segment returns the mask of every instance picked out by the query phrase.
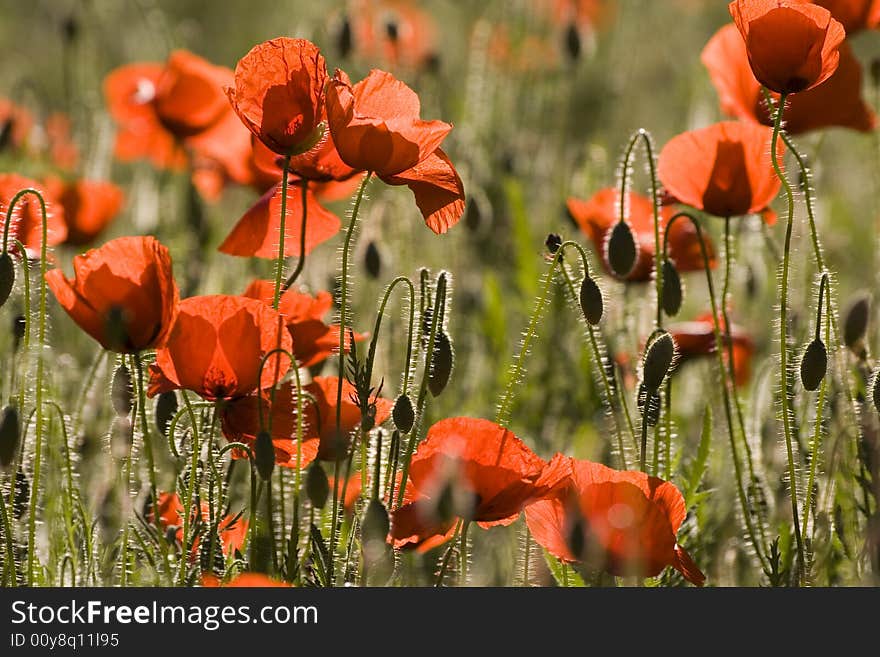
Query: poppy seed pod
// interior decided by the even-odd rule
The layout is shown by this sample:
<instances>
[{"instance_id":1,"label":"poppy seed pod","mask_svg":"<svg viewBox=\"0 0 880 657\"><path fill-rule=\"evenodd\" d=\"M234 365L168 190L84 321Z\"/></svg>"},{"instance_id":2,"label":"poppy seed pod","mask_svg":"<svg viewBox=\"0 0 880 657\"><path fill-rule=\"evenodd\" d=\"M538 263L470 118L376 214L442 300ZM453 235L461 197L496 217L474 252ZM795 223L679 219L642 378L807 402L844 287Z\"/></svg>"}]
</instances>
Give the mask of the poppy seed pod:
<instances>
[{"instance_id":1,"label":"poppy seed pod","mask_svg":"<svg viewBox=\"0 0 880 657\"><path fill-rule=\"evenodd\" d=\"M553 233L549 233L545 241L545 245L550 253L554 255L558 251L562 244L562 239L560 235Z\"/></svg>"},{"instance_id":2,"label":"poppy seed pod","mask_svg":"<svg viewBox=\"0 0 880 657\"><path fill-rule=\"evenodd\" d=\"M872 380L872 391L871 389L872 396L872 400L876 411L880 414L880 368L875 373Z\"/></svg>"},{"instance_id":3,"label":"poppy seed pod","mask_svg":"<svg viewBox=\"0 0 880 657\"><path fill-rule=\"evenodd\" d=\"M435 397L439 396L447 385L454 366L454 353L451 341L446 332L440 331L436 337L432 358L431 367L428 384L431 394Z\"/></svg>"},{"instance_id":4,"label":"poppy seed pod","mask_svg":"<svg viewBox=\"0 0 880 657\"><path fill-rule=\"evenodd\" d=\"M671 335L667 332L663 332L650 343L646 349L643 365L643 384L649 392L659 390L671 366L675 353L675 344Z\"/></svg>"},{"instance_id":5,"label":"poppy seed pod","mask_svg":"<svg viewBox=\"0 0 880 657\"><path fill-rule=\"evenodd\" d=\"M635 267L638 251L633 232L627 223L621 221L616 224L613 229L606 245L606 256L612 272L620 278L625 278Z\"/></svg>"},{"instance_id":6,"label":"poppy seed pod","mask_svg":"<svg viewBox=\"0 0 880 657\"><path fill-rule=\"evenodd\" d=\"M7 405L3 410L0 416L0 467L5 468L9 467L14 460L20 443L20 426L18 408L12 405Z\"/></svg>"},{"instance_id":7,"label":"poppy seed pod","mask_svg":"<svg viewBox=\"0 0 880 657\"><path fill-rule=\"evenodd\" d=\"M411 400L407 394L401 394L395 402L392 412L392 416L394 424L401 433L407 434L412 430L415 420L415 415L413 406Z\"/></svg>"},{"instance_id":8,"label":"poppy seed pod","mask_svg":"<svg viewBox=\"0 0 880 657\"><path fill-rule=\"evenodd\" d=\"M596 282L590 276L586 276L581 283L579 298L580 305L585 318L590 325L597 326L602 317L604 308L602 293Z\"/></svg>"},{"instance_id":9,"label":"poppy seed pod","mask_svg":"<svg viewBox=\"0 0 880 657\"><path fill-rule=\"evenodd\" d=\"M312 463L307 472L306 481L306 494L312 505L316 508L323 508L326 504L330 491L329 481L325 472L319 461L317 460Z\"/></svg>"},{"instance_id":10,"label":"poppy seed pod","mask_svg":"<svg viewBox=\"0 0 880 657\"><path fill-rule=\"evenodd\" d=\"M377 499L371 499L367 506L362 525L362 539L365 544L376 543L384 545L390 529L390 522L388 513L384 505Z\"/></svg>"},{"instance_id":11,"label":"poppy seed pod","mask_svg":"<svg viewBox=\"0 0 880 657\"><path fill-rule=\"evenodd\" d=\"M178 403L176 395L174 391L167 391L158 395L155 406L155 419L156 425L162 435L166 434L169 425L171 421L176 414L178 409Z\"/></svg>"},{"instance_id":12,"label":"poppy seed pod","mask_svg":"<svg viewBox=\"0 0 880 657\"><path fill-rule=\"evenodd\" d=\"M261 431L257 433L254 447L256 468L261 478L267 482L270 478L275 466L275 453L271 436L268 431Z\"/></svg>"},{"instance_id":13,"label":"poppy seed pod","mask_svg":"<svg viewBox=\"0 0 880 657\"><path fill-rule=\"evenodd\" d=\"M3 252L0 256L0 307L3 306L10 295L15 281L15 271L14 262L9 252Z\"/></svg>"},{"instance_id":14,"label":"poppy seed pod","mask_svg":"<svg viewBox=\"0 0 880 657\"><path fill-rule=\"evenodd\" d=\"M866 294L861 294L854 299L847 308L844 319L844 325L843 332L845 345L856 355L861 357L864 350L862 343L867 331L870 311L870 297Z\"/></svg>"},{"instance_id":15,"label":"poppy seed pod","mask_svg":"<svg viewBox=\"0 0 880 657\"><path fill-rule=\"evenodd\" d=\"M800 371L802 384L807 391L815 391L819 386L826 373L827 367L827 351L825 346L821 339L814 339L807 347L802 357Z\"/></svg>"},{"instance_id":16,"label":"poppy seed pod","mask_svg":"<svg viewBox=\"0 0 880 657\"><path fill-rule=\"evenodd\" d=\"M662 288L661 303L663 310L667 316L673 316L677 315L681 307L683 295L682 283L678 272L671 260L665 259L662 268Z\"/></svg>"},{"instance_id":17,"label":"poppy seed pod","mask_svg":"<svg viewBox=\"0 0 880 657\"><path fill-rule=\"evenodd\" d=\"M111 399L113 407L117 415L121 417L127 417L131 412L133 405L133 389L131 376L128 368L123 363L115 371L112 379L111 388Z\"/></svg>"}]
</instances>

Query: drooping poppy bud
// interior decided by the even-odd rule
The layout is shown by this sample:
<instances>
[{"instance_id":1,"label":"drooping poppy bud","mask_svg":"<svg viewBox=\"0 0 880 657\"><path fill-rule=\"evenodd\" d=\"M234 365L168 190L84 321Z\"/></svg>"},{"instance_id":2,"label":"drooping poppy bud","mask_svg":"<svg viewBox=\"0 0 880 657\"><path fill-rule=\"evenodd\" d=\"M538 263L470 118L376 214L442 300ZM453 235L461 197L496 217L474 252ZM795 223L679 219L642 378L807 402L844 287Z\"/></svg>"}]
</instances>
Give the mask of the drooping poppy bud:
<instances>
[{"instance_id":1,"label":"drooping poppy bud","mask_svg":"<svg viewBox=\"0 0 880 657\"><path fill-rule=\"evenodd\" d=\"M590 325L597 326L602 317L604 308L602 293L596 282L590 276L586 276L581 283L579 298L580 305L585 318Z\"/></svg>"},{"instance_id":2,"label":"drooping poppy bud","mask_svg":"<svg viewBox=\"0 0 880 657\"><path fill-rule=\"evenodd\" d=\"M633 269L636 263L638 250L632 230L626 222L618 222L613 229L606 245L607 260L613 273L621 278L625 278Z\"/></svg>"},{"instance_id":3,"label":"drooping poppy bud","mask_svg":"<svg viewBox=\"0 0 880 657\"><path fill-rule=\"evenodd\" d=\"M872 382L872 400L876 411L880 414L880 368L875 373Z\"/></svg>"},{"instance_id":4,"label":"drooping poppy bud","mask_svg":"<svg viewBox=\"0 0 880 657\"><path fill-rule=\"evenodd\" d=\"M254 447L255 455L255 464L259 475L265 482L270 479L275 466L275 452L271 435L268 431L261 431L257 433Z\"/></svg>"},{"instance_id":5,"label":"drooping poppy bud","mask_svg":"<svg viewBox=\"0 0 880 657\"><path fill-rule=\"evenodd\" d=\"M551 254L555 254L560 249L562 243L562 239L560 235L553 233L549 233L545 241L545 245Z\"/></svg>"},{"instance_id":6,"label":"drooping poppy bud","mask_svg":"<svg viewBox=\"0 0 880 657\"><path fill-rule=\"evenodd\" d=\"M371 278L376 279L380 276L382 267L382 259L381 254L375 242L371 241L367 246L364 255L364 265L367 272Z\"/></svg>"},{"instance_id":7,"label":"drooping poppy bud","mask_svg":"<svg viewBox=\"0 0 880 657\"><path fill-rule=\"evenodd\" d=\"M112 380L111 387L111 399L113 407L117 415L121 417L127 417L131 412L133 404L133 389L131 376L128 368L124 363L115 370Z\"/></svg>"},{"instance_id":8,"label":"drooping poppy bud","mask_svg":"<svg viewBox=\"0 0 880 657\"><path fill-rule=\"evenodd\" d=\"M11 294L15 279L15 271L14 262L9 252L3 252L0 256L0 307L2 307Z\"/></svg>"},{"instance_id":9,"label":"drooping poppy bud","mask_svg":"<svg viewBox=\"0 0 880 657\"><path fill-rule=\"evenodd\" d=\"M162 435L165 435L172 419L176 415L178 408L178 403L175 391L166 391L158 395L155 406L155 419L156 425Z\"/></svg>"},{"instance_id":10,"label":"drooping poppy bud","mask_svg":"<svg viewBox=\"0 0 880 657\"><path fill-rule=\"evenodd\" d=\"M844 317L844 325L843 332L845 345L856 355L860 357L864 354L864 346L863 342L867 330L870 312L870 296L864 293L859 295L849 304Z\"/></svg>"},{"instance_id":11,"label":"drooping poppy bud","mask_svg":"<svg viewBox=\"0 0 880 657\"><path fill-rule=\"evenodd\" d=\"M579 58L582 51L582 46L581 39L577 24L575 22L571 22L567 27L564 38L564 42L566 51L572 61L577 61Z\"/></svg>"},{"instance_id":12,"label":"drooping poppy bud","mask_svg":"<svg viewBox=\"0 0 880 657\"><path fill-rule=\"evenodd\" d=\"M671 335L667 332L663 332L650 343L646 349L643 366L643 383L648 392L659 390L672 364L675 353L675 344Z\"/></svg>"},{"instance_id":13,"label":"drooping poppy bud","mask_svg":"<svg viewBox=\"0 0 880 657\"><path fill-rule=\"evenodd\" d=\"M0 467L5 468L9 467L14 460L20 443L20 428L19 415L17 407L13 405L7 405L3 410L0 416Z\"/></svg>"},{"instance_id":14,"label":"drooping poppy bud","mask_svg":"<svg viewBox=\"0 0 880 657\"><path fill-rule=\"evenodd\" d=\"M395 402L392 412L392 417L394 424L401 433L406 434L411 431L415 421L415 415L411 399L407 394L401 394Z\"/></svg>"},{"instance_id":15,"label":"drooping poppy bud","mask_svg":"<svg viewBox=\"0 0 880 657\"><path fill-rule=\"evenodd\" d=\"M679 274L674 264L667 258L662 265L662 287L661 304L663 309L667 316L673 316L677 315L681 307L683 295L682 284Z\"/></svg>"},{"instance_id":16,"label":"drooping poppy bud","mask_svg":"<svg viewBox=\"0 0 880 657\"><path fill-rule=\"evenodd\" d=\"M827 351L825 346L821 339L813 339L808 345L802 357L800 371L802 384L807 391L815 391L819 386L826 373L827 367Z\"/></svg>"},{"instance_id":17,"label":"drooping poppy bud","mask_svg":"<svg viewBox=\"0 0 880 657\"><path fill-rule=\"evenodd\" d=\"M306 477L306 494L312 505L316 508L323 508L327 501L330 491L329 481L325 472L319 461L314 460L308 469Z\"/></svg>"},{"instance_id":18,"label":"drooping poppy bud","mask_svg":"<svg viewBox=\"0 0 880 657\"><path fill-rule=\"evenodd\" d=\"M367 506L362 525L362 539L365 544L378 544L384 547L390 527L390 522L389 515L385 507L379 499L371 499Z\"/></svg>"},{"instance_id":19,"label":"drooping poppy bud","mask_svg":"<svg viewBox=\"0 0 880 657\"><path fill-rule=\"evenodd\" d=\"M441 330L437 335L435 341L428 384L429 389L432 395L436 397L440 395L447 385L453 369L454 363L454 353L451 341L447 334Z\"/></svg>"}]
</instances>

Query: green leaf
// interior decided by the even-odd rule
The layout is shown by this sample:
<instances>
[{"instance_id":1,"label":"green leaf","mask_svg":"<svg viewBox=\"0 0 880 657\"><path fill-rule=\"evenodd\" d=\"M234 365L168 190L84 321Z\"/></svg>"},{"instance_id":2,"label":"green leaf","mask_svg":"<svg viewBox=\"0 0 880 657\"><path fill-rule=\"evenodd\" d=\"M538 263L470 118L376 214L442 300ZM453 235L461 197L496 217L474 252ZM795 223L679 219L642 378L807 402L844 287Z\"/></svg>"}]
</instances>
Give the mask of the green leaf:
<instances>
[{"instance_id":1,"label":"green leaf","mask_svg":"<svg viewBox=\"0 0 880 657\"><path fill-rule=\"evenodd\" d=\"M546 550L544 550L544 558L548 568L559 586L564 587L585 587L585 583L581 576L569 565L564 563L552 555Z\"/></svg>"},{"instance_id":2,"label":"green leaf","mask_svg":"<svg viewBox=\"0 0 880 657\"><path fill-rule=\"evenodd\" d=\"M691 509L699 499L697 493L705 473L708 460L712 434L712 414L711 407L707 405L704 414L700 441L696 457L690 466L684 488L684 496L686 504L686 508Z\"/></svg>"}]
</instances>

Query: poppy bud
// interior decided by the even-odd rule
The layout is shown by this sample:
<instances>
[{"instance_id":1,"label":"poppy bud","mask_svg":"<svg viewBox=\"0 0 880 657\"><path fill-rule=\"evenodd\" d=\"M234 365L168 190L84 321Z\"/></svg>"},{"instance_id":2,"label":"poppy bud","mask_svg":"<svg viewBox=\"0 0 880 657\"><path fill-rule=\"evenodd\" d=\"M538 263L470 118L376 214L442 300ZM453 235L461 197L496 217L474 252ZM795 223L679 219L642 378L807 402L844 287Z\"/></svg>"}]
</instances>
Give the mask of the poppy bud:
<instances>
[{"instance_id":1,"label":"poppy bud","mask_svg":"<svg viewBox=\"0 0 880 657\"><path fill-rule=\"evenodd\" d=\"M9 467L13 461L18 449L20 441L20 428L19 415L17 407L13 405L7 405L3 410L0 416L0 467L5 468Z\"/></svg>"},{"instance_id":2,"label":"poppy bud","mask_svg":"<svg viewBox=\"0 0 880 657\"><path fill-rule=\"evenodd\" d=\"M178 403L176 395L174 391L167 391L158 395L155 406L155 419L156 425L162 435L166 434L169 425L171 421L176 414L178 409Z\"/></svg>"},{"instance_id":3,"label":"poppy bud","mask_svg":"<svg viewBox=\"0 0 880 657\"><path fill-rule=\"evenodd\" d=\"M562 239L560 235L553 233L549 233L545 241L545 244L551 254L555 254L560 248L562 243Z\"/></svg>"},{"instance_id":4,"label":"poppy bud","mask_svg":"<svg viewBox=\"0 0 880 657\"><path fill-rule=\"evenodd\" d=\"M369 276L374 279L378 278L381 272L382 266L382 261L381 254L375 242L371 241L367 246L364 256L364 262L365 268Z\"/></svg>"},{"instance_id":5,"label":"poppy bud","mask_svg":"<svg viewBox=\"0 0 880 657\"><path fill-rule=\"evenodd\" d=\"M451 341L445 332L440 331L436 337L429 376L428 386L431 393L434 397L439 396L445 388L451 375L454 364L454 353Z\"/></svg>"},{"instance_id":6,"label":"poppy bud","mask_svg":"<svg viewBox=\"0 0 880 657\"><path fill-rule=\"evenodd\" d=\"M133 405L133 391L132 380L128 369L123 363L115 371L112 379L111 388L111 399L113 407L117 415L121 417L127 417L131 412Z\"/></svg>"},{"instance_id":7,"label":"poppy bud","mask_svg":"<svg viewBox=\"0 0 880 657\"><path fill-rule=\"evenodd\" d=\"M13 345L14 351L17 351L25 335L27 324L25 316L23 314L19 314L13 317L12 323Z\"/></svg>"},{"instance_id":8,"label":"poppy bud","mask_svg":"<svg viewBox=\"0 0 880 657\"><path fill-rule=\"evenodd\" d=\"M364 544L377 543L384 545L390 529L390 522L388 513L384 505L377 499L371 499L367 506L362 525L362 540Z\"/></svg>"},{"instance_id":9,"label":"poppy bud","mask_svg":"<svg viewBox=\"0 0 880 657\"><path fill-rule=\"evenodd\" d=\"M104 324L106 341L109 348L114 351L125 352L128 341L126 314L125 309L117 305L109 307L104 319Z\"/></svg>"},{"instance_id":10,"label":"poppy bud","mask_svg":"<svg viewBox=\"0 0 880 657\"><path fill-rule=\"evenodd\" d=\"M655 426L659 419L661 408L661 398L658 392L655 391L648 394L642 413L648 426Z\"/></svg>"},{"instance_id":11,"label":"poppy bud","mask_svg":"<svg viewBox=\"0 0 880 657\"><path fill-rule=\"evenodd\" d=\"M13 260L11 256L8 252L3 252L0 256L0 307L3 306L10 295L15 281L15 269Z\"/></svg>"},{"instance_id":12,"label":"poppy bud","mask_svg":"<svg viewBox=\"0 0 880 657\"><path fill-rule=\"evenodd\" d=\"M350 21L347 16L344 16L339 27L336 37L336 43L338 52L341 58L346 58L351 53L353 45L352 30Z\"/></svg>"},{"instance_id":13,"label":"poppy bud","mask_svg":"<svg viewBox=\"0 0 880 657\"><path fill-rule=\"evenodd\" d=\"M566 29L564 40L566 51L572 61L578 60L582 50L581 37L575 22L571 22Z\"/></svg>"},{"instance_id":14,"label":"poppy bud","mask_svg":"<svg viewBox=\"0 0 880 657\"><path fill-rule=\"evenodd\" d=\"M648 391L658 391L672 364L675 352L675 344L671 335L667 332L663 332L648 345L643 362L643 384Z\"/></svg>"},{"instance_id":15,"label":"poppy bud","mask_svg":"<svg viewBox=\"0 0 880 657\"><path fill-rule=\"evenodd\" d=\"M306 494L312 505L316 508L323 508L327 501L330 491L329 482L326 474L319 461L314 460L309 468L306 477Z\"/></svg>"},{"instance_id":16,"label":"poppy bud","mask_svg":"<svg viewBox=\"0 0 880 657\"><path fill-rule=\"evenodd\" d=\"M819 386L826 373L827 367L827 351L825 346L821 339L814 339L807 347L802 357L800 371L802 384L807 391L815 391Z\"/></svg>"},{"instance_id":17,"label":"poppy bud","mask_svg":"<svg viewBox=\"0 0 880 657\"><path fill-rule=\"evenodd\" d=\"M585 318L590 325L597 326L601 319L603 314L603 299L601 291L597 284L590 276L586 276L581 283L579 298L580 305Z\"/></svg>"},{"instance_id":18,"label":"poppy bud","mask_svg":"<svg viewBox=\"0 0 880 657\"><path fill-rule=\"evenodd\" d=\"M401 394L395 402L392 412L392 416L394 424L401 433L406 434L410 432L414 426L415 416L414 410L412 402L407 394Z\"/></svg>"},{"instance_id":19,"label":"poppy bud","mask_svg":"<svg viewBox=\"0 0 880 657\"><path fill-rule=\"evenodd\" d=\"M618 222L613 228L606 246L607 251L606 256L612 272L620 278L624 278L632 272L637 260L637 247L633 233L629 225L625 222Z\"/></svg>"},{"instance_id":20,"label":"poppy bud","mask_svg":"<svg viewBox=\"0 0 880 657\"><path fill-rule=\"evenodd\" d=\"M872 389L871 391L872 395L872 399L875 409L880 414L880 368L875 373L872 382Z\"/></svg>"},{"instance_id":21,"label":"poppy bud","mask_svg":"<svg viewBox=\"0 0 880 657\"><path fill-rule=\"evenodd\" d=\"M860 357L864 354L864 348L862 343L866 333L869 319L870 305L870 297L866 294L861 294L852 301L848 307L845 315L843 332L845 345L856 355Z\"/></svg>"},{"instance_id":22,"label":"poppy bud","mask_svg":"<svg viewBox=\"0 0 880 657\"><path fill-rule=\"evenodd\" d=\"M667 258L662 265L662 288L661 303L663 310L667 316L673 316L677 315L681 307L683 294L681 279L677 270L673 263Z\"/></svg>"},{"instance_id":23,"label":"poppy bud","mask_svg":"<svg viewBox=\"0 0 880 657\"><path fill-rule=\"evenodd\" d=\"M275 454L271 436L268 431L259 431L256 437L254 450L255 452L255 462L256 468L261 478L267 481L270 479L275 466Z\"/></svg>"}]
</instances>

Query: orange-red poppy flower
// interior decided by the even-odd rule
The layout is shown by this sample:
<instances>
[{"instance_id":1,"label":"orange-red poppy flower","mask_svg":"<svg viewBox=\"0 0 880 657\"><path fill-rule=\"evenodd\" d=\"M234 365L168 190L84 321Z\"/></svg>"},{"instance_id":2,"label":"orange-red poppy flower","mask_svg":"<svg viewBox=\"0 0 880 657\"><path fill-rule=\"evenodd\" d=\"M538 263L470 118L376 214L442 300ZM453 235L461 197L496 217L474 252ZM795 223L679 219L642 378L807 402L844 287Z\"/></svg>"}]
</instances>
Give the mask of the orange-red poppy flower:
<instances>
[{"instance_id":1,"label":"orange-red poppy flower","mask_svg":"<svg viewBox=\"0 0 880 657\"><path fill-rule=\"evenodd\" d=\"M269 148L280 155L295 155L309 150L316 145L323 132L321 124L324 119L324 95L328 76L324 59L316 45L306 40L281 37L267 41L252 48L236 65L233 84L225 89L233 108L245 126Z\"/></svg>"},{"instance_id":2,"label":"orange-red poppy flower","mask_svg":"<svg viewBox=\"0 0 880 657\"><path fill-rule=\"evenodd\" d=\"M876 126L876 116L862 97L862 69L848 44L844 43L840 48L839 66L834 74L822 85L790 97L784 115L786 132L797 134L828 127L839 126L861 131L870 131ZM751 70L745 45L736 27L730 24L721 28L706 45L702 53L702 60L719 95L722 109L726 114L772 126L772 120L759 84ZM774 98L778 101L780 95L773 93Z\"/></svg>"},{"instance_id":3,"label":"orange-red poppy flower","mask_svg":"<svg viewBox=\"0 0 880 657\"><path fill-rule=\"evenodd\" d=\"M79 161L79 151L71 136L71 120L66 114L59 112L54 112L46 118L44 129L47 142L48 152L53 163L63 169L73 169Z\"/></svg>"},{"instance_id":4,"label":"orange-red poppy flower","mask_svg":"<svg viewBox=\"0 0 880 657\"><path fill-rule=\"evenodd\" d=\"M12 173L0 173L0 236L5 226L7 213L10 205L17 194L24 189L33 188L42 194L46 206L47 218L46 226L47 232L47 246L54 246L63 242L67 236L67 227L64 220L64 209L43 185L31 179ZM41 252L43 223L40 201L32 194L26 194L19 199L13 210L7 245L9 252L17 252L16 240L20 241L25 247L28 257L38 258Z\"/></svg>"},{"instance_id":5,"label":"orange-red poppy flower","mask_svg":"<svg viewBox=\"0 0 880 657\"><path fill-rule=\"evenodd\" d=\"M880 23L880 0L813 0L813 4L827 8L834 18L842 24L848 37L861 30L877 28Z\"/></svg>"},{"instance_id":6,"label":"orange-red poppy flower","mask_svg":"<svg viewBox=\"0 0 880 657\"><path fill-rule=\"evenodd\" d=\"M667 566L675 568L689 581L699 586L703 585L705 577L683 547L677 544L676 535L686 515L685 501L674 484L638 471L618 471L597 463L570 459L571 476L569 485L559 490L555 496L532 503L525 510L527 524L535 540L557 558L566 562L584 561L589 565L619 576L656 576Z\"/></svg>"},{"instance_id":7,"label":"orange-red poppy flower","mask_svg":"<svg viewBox=\"0 0 880 657\"><path fill-rule=\"evenodd\" d=\"M292 286L282 293L279 300L278 312L282 315L293 340L293 352L299 364L304 367L310 367L325 360L339 349L339 325L326 325L322 319L332 307L332 297L329 292L321 291L314 297ZM242 296L257 299L271 305L274 299L274 282L264 280L254 280L247 288ZM367 339L367 334L354 333L355 342L360 342ZM346 336L345 343L346 354L350 348L349 336Z\"/></svg>"},{"instance_id":8,"label":"orange-red poppy flower","mask_svg":"<svg viewBox=\"0 0 880 657\"><path fill-rule=\"evenodd\" d=\"M432 66L437 58L436 42L436 26L432 16L407 0L360 0L349 4L349 12L346 18L352 41L351 46L358 59L383 63L393 67L419 68Z\"/></svg>"},{"instance_id":9,"label":"orange-red poppy flower","mask_svg":"<svg viewBox=\"0 0 880 657\"><path fill-rule=\"evenodd\" d=\"M6 98L0 98L0 150L11 146L16 149L20 149L25 146L30 136L35 124L34 118L30 111Z\"/></svg>"},{"instance_id":10,"label":"orange-red poppy flower","mask_svg":"<svg viewBox=\"0 0 880 657\"><path fill-rule=\"evenodd\" d=\"M207 588L220 587L245 588L291 587L288 583L275 580L261 573L244 572L237 575L229 581L223 584L214 574L203 574L201 582L202 586Z\"/></svg>"},{"instance_id":11,"label":"orange-red poppy flower","mask_svg":"<svg viewBox=\"0 0 880 657\"><path fill-rule=\"evenodd\" d=\"M179 292L173 277L171 259L167 248L152 237L122 237L110 241L102 246L75 257L73 262L75 277L73 281L66 279L61 269L53 269L46 274L47 284L60 304L81 328L107 349L124 353L133 353L164 346L171 332L178 310Z\"/></svg>"},{"instance_id":12,"label":"orange-red poppy flower","mask_svg":"<svg viewBox=\"0 0 880 657\"><path fill-rule=\"evenodd\" d=\"M51 176L44 181L48 193L58 201L64 210L64 218L67 229L66 244L83 245L92 243L95 239L113 220L121 209L124 199L122 190L110 182L98 180L79 179L67 181L55 176Z\"/></svg>"},{"instance_id":13,"label":"orange-red poppy flower","mask_svg":"<svg viewBox=\"0 0 880 657\"><path fill-rule=\"evenodd\" d=\"M838 50L846 35L844 28L825 8L798 0L735 0L729 4L729 11L745 42L749 61L755 77L770 90L782 94L802 92L821 84L831 76L838 66L839 56Z\"/></svg>"},{"instance_id":14,"label":"orange-red poppy flower","mask_svg":"<svg viewBox=\"0 0 880 657\"><path fill-rule=\"evenodd\" d=\"M434 546L446 538L459 517L475 521L483 528L499 525L508 525L515 521L526 504L546 496L569 476L570 468L566 458L558 455L548 463L535 454L509 430L487 420L460 417L443 420L432 426L412 457L407 488L408 501L393 512L390 539L396 547L418 547L428 541Z\"/></svg>"},{"instance_id":15,"label":"orange-red poppy flower","mask_svg":"<svg viewBox=\"0 0 880 657\"><path fill-rule=\"evenodd\" d=\"M368 77L353 86L342 71L337 70L327 89L327 108L329 125L338 153L344 162L356 169L374 172L389 185L407 185L413 193L428 227L436 233L444 233L459 220L464 211L464 191L462 183L452 163L439 146L453 127L441 121L425 121L420 118L420 102L417 94L389 73L378 70L371 71Z\"/></svg>"},{"instance_id":16,"label":"orange-red poppy flower","mask_svg":"<svg viewBox=\"0 0 880 657\"><path fill-rule=\"evenodd\" d=\"M568 212L583 233L592 241L597 252L601 254L602 263L606 270L611 273L605 251L605 245L612 229L619 220L619 190L607 188L599 191L588 201L571 197L567 201ZM654 267L655 247L652 204L650 199L630 191L628 202L629 210L628 220L638 244L638 259L631 273L626 277L627 281L650 281ZM695 271L705 269L696 229L689 221L678 219L669 231L668 254L680 272ZM665 233L665 227L674 213L673 208L663 207L660 211L660 229L661 241ZM715 268L717 263L712 242L708 235L704 234L710 268Z\"/></svg>"},{"instance_id":17,"label":"orange-red poppy flower","mask_svg":"<svg viewBox=\"0 0 880 657\"><path fill-rule=\"evenodd\" d=\"M184 519L183 515L185 510L178 493L163 492L158 495L159 522L162 527L167 530L175 530L175 537L178 542L183 542ZM249 523L245 518L227 515L218 524L218 534L221 541L223 554L228 555L241 550L245 542ZM206 524L210 523L210 507L207 501L200 503L200 518L193 508L193 517L191 525L200 522ZM191 559L197 555L200 537L196 535L191 548ZM150 511L148 518L152 523L153 517Z\"/></svg>"},{"instance_id":18,"label":"orange-red poppy flower","mask_svg":"<svg viewBox=\"0 0 880 657\"><path fill-rule=\"evenodd\" d=\"M673 324L667 327L674 339L678 348L680 363L692 358L714 355L715 351L714 327L711 312L699 316L692 321ZM732 345L734 378L738 386L747 385L751 372L751 360L754 353L754 345L748 334L739 326L732 324L730 333ZM726 324L723 317L719 315L719 326L724 337ZM722 354L726 363L728 355L726 348Z\"/></svg>"},{"instance_id":19,"label":"orange-red poppy flower","mask_svg":"<svg viewBox=\"0 0 880 657\"><path fill-rule=\"evenodd\" d=\"M780 182L772 167L770 152L772 130L764 126L747 122L721 122L705 128L683 133L670 140L660 152L658 167L658 175L666 189L679 201L719 217L730 217L762 212L779 192ZM778 151L780 162L784 151L784 144L779 140Z\"/></svg>"},{"instance_id":20,"label":"orange-red poppy flower","mask_svg":"<svg viewBox=\"0 0 880 657\"><path fill-rule=\"evenodd\" d=\"M190 390L209 400L239 397L273 386L290 368L289 360L281 354L267 358L261 374L261 362L274 349L290 350L292 346L290 335L283 327L283 318L269 306L257 300L227 295L195 296L181 301L177 320L165 346L157 350L156 361L150 368L149 396L176 389Z\"/></svg>"}]
</instances>

